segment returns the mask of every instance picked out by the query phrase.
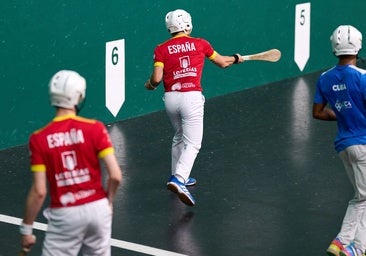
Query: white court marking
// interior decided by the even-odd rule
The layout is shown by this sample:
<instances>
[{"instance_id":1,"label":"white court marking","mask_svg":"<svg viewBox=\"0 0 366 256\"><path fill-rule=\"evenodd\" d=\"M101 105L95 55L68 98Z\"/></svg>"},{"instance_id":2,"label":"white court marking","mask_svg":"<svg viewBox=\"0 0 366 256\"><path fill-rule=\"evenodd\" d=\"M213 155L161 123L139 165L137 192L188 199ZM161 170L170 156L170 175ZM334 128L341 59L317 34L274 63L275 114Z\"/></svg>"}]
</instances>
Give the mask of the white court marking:
<instances>
[{"instance_id":1,"label":"white court marking","mask_svg":"<svg viewBox=\"0 0 366 256\"><path fill-rule=\"evenodd\" d=\"M160 256L188 256L186 255L172 252L155 248L125 241L114 239L111 240L111 246L119 248L134 251L149 255ZM0 222L8 223L9 224L20 225L22 221L22 219L6 215L0 214ZM33 227L35 229L43 231L46 231L47 227L47 224L42 223L38 222L34 222Z\"/></svg>"}]
</instances>

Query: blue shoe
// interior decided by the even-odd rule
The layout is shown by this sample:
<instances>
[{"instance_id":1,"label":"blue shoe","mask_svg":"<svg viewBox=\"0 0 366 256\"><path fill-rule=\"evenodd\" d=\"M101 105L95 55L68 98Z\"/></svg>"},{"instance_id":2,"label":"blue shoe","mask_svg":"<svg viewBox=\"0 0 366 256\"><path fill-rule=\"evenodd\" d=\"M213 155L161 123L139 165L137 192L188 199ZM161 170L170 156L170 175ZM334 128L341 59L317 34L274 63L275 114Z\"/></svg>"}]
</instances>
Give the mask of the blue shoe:
<instances>
[{"instance_id":1,"label":"blue shoe","mask_svg":"<svg viewBox=\"0 0 366 256\"><path fill-rule=\"evenodd\" d=\"M178 195L178 196L182 202L190 206L194 206L195 205L195 201L194 199L186 187L185 184L180 182L176 177L172 175L170 178L169 182L167 184L167 188Z\"/></svg>"},{"instance_id":2,"label":"blue shoe","mask_svg":"<svg viewBox=\"0 0 366 256\"><path fill-rule=\"evenodd\" d=\"M189 177L185 184L185 186L192 186L196 185L197 181L195 178L191 177ZM170 179L175 176L173 175L171 175Z\"/></svg>"},{"instance_id":3,"label":"blue shoe","mask_svg":"<svg viewBox=\"0 0 366 256\"><path fill-rule=\"evenodd\" d=\"M197 182L195 178L189 177L185 184L187 186L192 186L196 185Z\"/></svg>"},{"instance_id":4,"label":"blue shoe","mask_svg":"<svg viewBox=\"0 0 366 256\"><path fill-rule=\"evenodd\" d=\"M349 245L341 251L340 251L339 255L342 256L365 256L365 254L361 252L361 250L357 248L352 244L354 243L352 243Z\"/></svg>"}]
</instances>

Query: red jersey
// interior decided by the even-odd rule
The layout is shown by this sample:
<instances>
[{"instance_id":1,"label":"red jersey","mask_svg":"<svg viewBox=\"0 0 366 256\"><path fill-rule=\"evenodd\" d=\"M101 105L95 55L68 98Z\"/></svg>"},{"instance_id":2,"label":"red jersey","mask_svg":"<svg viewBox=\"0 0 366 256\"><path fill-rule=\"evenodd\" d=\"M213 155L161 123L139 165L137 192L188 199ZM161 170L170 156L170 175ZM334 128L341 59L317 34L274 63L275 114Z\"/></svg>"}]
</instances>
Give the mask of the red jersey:
<instances>
[{"instance_id":1,"label":"red jersey","mask_svg":"<svg viewBox=\"0 0 366 256\"><path fill-rule=\"evenodd\" d=\"M190 91L202 91L201 80L205 57L212 59L217 55L213 48L208 41L200 38L194 38L187 35L174 37L157 46L154 51L154 66L160 66L164 68L163 77L164 88L166 92L175 91L179 91L183 92Z\"/></svg>"},{"instance_id":2,"label":"red jersey","mask_svg":"<svg viewBox=\"0 0 366 256\"><path fill-rule=\"evenodd\" d=\"M48 125L32 134L29 141L31 168L33 172L45 171L49 186L51 202L51 207L62 207L79 205L98 200L106 197L106 193L103 187L99 159L106 155L114 152L112 144L104 124L96 120L88 119L74 115L69 115L55 118Z\"/></svg>"}]
</instances>

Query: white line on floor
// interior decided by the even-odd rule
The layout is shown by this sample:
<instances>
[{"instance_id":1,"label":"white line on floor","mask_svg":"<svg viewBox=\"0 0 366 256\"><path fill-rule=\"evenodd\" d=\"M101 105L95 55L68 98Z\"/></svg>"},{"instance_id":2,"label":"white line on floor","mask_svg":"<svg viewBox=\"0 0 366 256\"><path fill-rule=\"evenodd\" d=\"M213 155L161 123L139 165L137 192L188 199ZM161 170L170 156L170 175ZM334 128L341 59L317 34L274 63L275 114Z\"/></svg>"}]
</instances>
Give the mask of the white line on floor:
<instances>
[{"instance_id":1,"label":"white line on floor","mask_svg":"<svg viewBox=\"0 0 366 256\"><path fill-rule=\"evenodd\" d=\"M155 248L134 243L124 241L115 239L112 239L111 244L114 247L138 252L149 255L160 256L188 256L186 255L172 252ZM9 224L20 225L22 221L22 219L6 215L0 214L0 222L8 223ZM36 222L34 222L33 227L35 229L43 231L46 231L47 227L47 224Z\"/></svg>"}]
</instances>

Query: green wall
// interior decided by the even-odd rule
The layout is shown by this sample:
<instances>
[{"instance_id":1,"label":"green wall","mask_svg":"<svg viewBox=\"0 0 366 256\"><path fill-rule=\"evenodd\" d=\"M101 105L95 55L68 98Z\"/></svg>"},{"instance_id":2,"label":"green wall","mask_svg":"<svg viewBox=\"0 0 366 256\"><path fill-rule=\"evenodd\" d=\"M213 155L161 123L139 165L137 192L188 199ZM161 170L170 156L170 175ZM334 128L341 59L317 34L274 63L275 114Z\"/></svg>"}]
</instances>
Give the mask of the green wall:
<instances>
[{"instance_id":1,"label":"green wall","mask_svg":"<svg viewBox=\"0 0 366 256\"><path fill-rule=\"evenodd\" d=\"M147 91L142 86L151 72L153 52L155 46L169 37L164 25L165 14L172 9L183 8L190 12L193 18L193 35L208 39L218 52L225 55L236 53L253 53L276 47L282 51L282 58L278 63L248 62L223 71L207 61L203 76L203 84L207 98L242 90L252 87L316 71L333 65L336 60L330 50L329 36L336 26L343 24L351 24L359 28L362 32L366 31L363 15L366 5L364 0L351 0L346 4L341 0L304 1L266 0L251 1L241 0L190 0L184 1L142 0L136 1L114 0L103 1L79 0L59 1L5 0L0 3L0 54L2 64L0 74L1 94L0 106L2 118L0 133L0 149L26 143L31 132L44 125L53 117L54 111L49 105L47 87L50 77L59 69L74 69L86 77L88 86L86 104L81 114L88 117L96 118L108 123L138 116L163 109L162 97L162 87L153 92ZM126 100L119 114L115 117L105 108L105 43L118 39L125 39L126 61ZM311 2L311 49L310 58L304 70L300 71L293 60L294 40L295 4Z\"/></svg>"}]
</instances>

